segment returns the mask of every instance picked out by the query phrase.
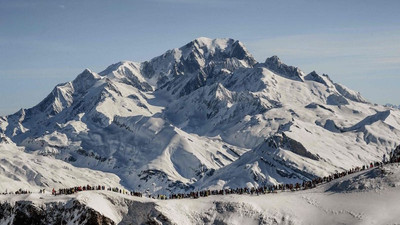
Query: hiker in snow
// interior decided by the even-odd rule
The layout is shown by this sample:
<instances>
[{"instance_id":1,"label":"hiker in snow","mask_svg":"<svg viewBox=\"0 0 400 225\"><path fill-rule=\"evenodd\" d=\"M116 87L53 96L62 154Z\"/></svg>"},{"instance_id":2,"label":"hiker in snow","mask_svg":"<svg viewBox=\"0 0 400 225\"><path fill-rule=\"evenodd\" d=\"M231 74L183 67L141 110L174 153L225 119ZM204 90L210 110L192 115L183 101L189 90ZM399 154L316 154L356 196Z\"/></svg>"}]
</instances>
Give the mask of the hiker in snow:
<instances>
[{"instance_id":1,"label":"hiker in snow","mask_svg":"<svg viewBox=\"0 0 400 225\"><path fill-rule=\"evenodd\" d=\"M383 159L382 161L385 165L387 162L386 154L383 154Z\"/></svg>"}]
</instances>

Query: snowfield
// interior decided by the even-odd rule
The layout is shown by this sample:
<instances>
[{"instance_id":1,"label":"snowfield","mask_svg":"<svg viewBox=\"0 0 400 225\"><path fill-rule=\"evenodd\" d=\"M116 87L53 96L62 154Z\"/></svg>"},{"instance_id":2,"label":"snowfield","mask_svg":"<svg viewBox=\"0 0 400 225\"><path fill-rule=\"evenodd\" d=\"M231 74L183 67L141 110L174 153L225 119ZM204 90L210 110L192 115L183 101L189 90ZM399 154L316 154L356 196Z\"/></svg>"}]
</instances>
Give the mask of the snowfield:
<instances>
[{"instance_id":1,"label":"snowfield","mask_svg":"<svg viewBox=\"0 0 400 225\"><path fill-rule=\"evenodd\" d=\"M105 185L108 187L121 187L120 180L116 175L93 170L85 168L77 168L63 161L41 155L37 155L24 152L23 149L19 148L7 138L0 136L0 193L9 192L14 192L20 189L38 193L40 189L44 189L49 192L51 192L52 188L63 188L87 185Z\"/></svg>"},{"instance_id":2,"label":"snowfield","mask_svg":"<svg viewBox=\"0 0 400 225\"><path fill-rule=\"evenodd\" d=\"M58 202L65 204L77 200L112 220L117 224L142 224L152 222L163 224L305 224L398 224L398 210L400 206L400 164L393 164L371 169L346 176L309 190L290 192L279 192L275 194L258 195L223 195L204 197L197 199L158 200L153 199L133 197L108 191L85 191L72 195L51 196L50 194L10 195L0 196L0 201L29 201L38 206L53 202Z\"/></svg>"},{"instance_id":3,"label":"snowfield","mask_svg":"<svg viewBox=\"0 0 400 225\"><path fill-rule=\"evenodd\" d=\"M374 169L344 177L310 190L255 196L242 195L214 196L193 200L189 199L160 201L160 211L170 215L171 221L177 224L291 224L398 224L398 210L400 206L400 166L396 164Z\"/></svg>"}]
</instances>

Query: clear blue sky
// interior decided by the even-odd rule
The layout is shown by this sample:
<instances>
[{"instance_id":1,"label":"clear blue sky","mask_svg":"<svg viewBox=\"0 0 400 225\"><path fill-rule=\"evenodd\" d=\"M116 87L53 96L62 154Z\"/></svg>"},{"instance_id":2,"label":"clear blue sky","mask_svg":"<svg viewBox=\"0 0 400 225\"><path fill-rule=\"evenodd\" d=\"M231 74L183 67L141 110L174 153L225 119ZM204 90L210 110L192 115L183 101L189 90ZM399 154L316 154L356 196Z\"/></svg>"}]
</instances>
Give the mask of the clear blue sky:
<instances>
[{"instance_id":1,"label":"clear blue sky","mask_svg":"<svg viewBox=\"0 0 400 225\"><path fill-rule=\"evenodd\" d=\"M363 96L375 103L389 103L400 104L400 1L340 0L331 1L309 0L291 1L287 0L261 1L241 0L149 0L137 1L115 0L102 1L96 0L58 0L40 1L0 0L0 115L5 115L23 108L28 108L38 103L59 83L70 81L86 68L99 72L111 64L122 60L143 61L159 55L171 48L179 47L196 38L202 36L213 38L228 37L241 40L258 61L263 61L271 55L277 55L287 64L297 66L307 73L313 70L330 75L333 80L361 92Z\"/></svg>"}]
</instances>

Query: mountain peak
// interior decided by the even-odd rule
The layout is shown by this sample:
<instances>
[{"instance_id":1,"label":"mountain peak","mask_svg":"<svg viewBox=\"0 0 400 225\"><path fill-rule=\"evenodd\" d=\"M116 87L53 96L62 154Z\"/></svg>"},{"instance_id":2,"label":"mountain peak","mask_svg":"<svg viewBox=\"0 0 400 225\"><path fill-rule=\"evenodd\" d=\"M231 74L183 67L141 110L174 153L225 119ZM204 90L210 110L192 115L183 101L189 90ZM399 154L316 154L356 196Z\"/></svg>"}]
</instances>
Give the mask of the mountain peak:
<instances>
[{"instance_id":1,"label":"mountain peak","mask_svg":"<svg viewBox=\"0 0 400 225\"><path fill-rule=\"evenodd\" d=\"M91 70L87 68L85 69L77 76L73 82L77 82L83 80L87 80L98 79L101 77L96 73L91 71Z\"/></svg>"},{"instance_id":2,"label":"mountain peak","mask_svg":"<svg viewBox=\"0 0 400 225\"><path fill-rule=\"evenodd\" d=\"M229 38L219 38L213 39L205 37L199 37L179 49L183 51L184 56L188 54L193 51L201 53L205 57L211 56L211 57L215 56L223 58L236 58L240 60L244 60L248 61L249 65L253 65L256 64L256 61L245 47L240 41Z\"/></svg>"},{"instance_id":3,"label":"mountain peak","mask_svg":"<svg viewBox=\"0 0 400 225\"><path fill-rule=\"evenodd\" d=\"M265 63L270 64L281 65L282 63L280 59L277 55L274 55L266 59Z\"/></svg>"},{"instance_id":4,"label":"mountain peak","mask_svg":"<svg viewBox=\"0 0 400 225\"><path fill-rule=\"evenodd\" d=\"M193 40L193 42L195 42L200 43L204 45L208 45L212 43L213 41L213 39L206 37L199 37Z\"/></svg>"},{"instance_id":5,"label":"mountain peak","mask_svg":"<svg viewBox=\"0 0 400 225\"><path fill-rule=\"evenodd\" d=\"M195 44L199 46L201 48L206 47L210 49L217 48L224 49L231 43L235 41L233 39L225 38L219 38L213 39L206 37L199 37L190 42L189 44Z\"/></svg>"},{"instance_id":6,"label":"mountain peak","mask_svg":"<svg viewBox=\"0 0 400 225\"><path fill-rule=\"evenodd\" d=\"M307 80L314 81L325 85L325 86L329 87L331 86L333 82L330 80L329 76L325 74L321 76L314 70L305 76L304 79Z\"/></svg>"},{"instance_id":7,"label":"mountain peak","mask_svg":"<svg viewBox=\"0 0 400 225\"><path fill-rule=\"evenodd\" d=\"M87 68L86 67L82 73L91 73L93 72L89 69Z\"/></svg>"},{"instance_id":8,"label":"mountain peak","mask_svg":"<svg viewBox=\"0 0 400 225\"><path fill-rule=\"evenodd\" d=\"M312 76L317 76L318 75L316 71L314 69L313 71L308 74Z\"/></svg>"},{"instance_id":9,"label":"mountain peak","mask_svg":"<svg viewBox=\"0 0 400 225\"><path fill-rule=\"evenodd\" d=\"M358 93L338 84L333 84L323 75L319 75L314 71L306 76L298 68L284 64L278 56L272 56L263 63L254 64L254 60L241 42L231 39L197 38L185 46L168 51L164 54L142 63L121 61L112 65L98 74L86 69L73 81L59 85L38 105L0 120L0 133L4 133L14 142L40 154L50 154L81 167L88 167L116 173L129 188L143 191L148 189L160 193L202 188L206 189L215 185L214 181L227 185L245 186L249 182L255 187L266 183L297 182L304 177L318 176L344 168L373 161L396 143L400 134L400 111L396 110L388 117L386 112L370 117L384 108L370 104L358 104L364 100ZM264 178L256 180L246 167L254 163L260 164L254 170ZM347 162L331 160L333 151L340 158ZM237 184L229 182L233 174L237 175ZM329 84L324 86L315 82Z\"/></svg>"},{"instance_id":10,"label":"mountain peak","mask_svg":"<svg viewBox=\"0 0 400 225\"><path fill-rule=\"evenodd\" d=\"M273 71L287 78L300 81L304 81L303 80L304 73L297 67L291 66L289 66L281 62L280 58L278 56L274 55L274 56L267 58L264 64L264 66Z\"/></svg>"},{"instance_id":11,"label":"mountain peak","mask_svg":"<svg viewBox=\"0 0 400 225\"><path fill-rule=\"evenodd\" d=\"M92 86L93 86L94 83L101 78L97 73L93 72L89 69L86 69L81 73L72 81L72 85L74 86L75 90L80 91L84 91Z\"/></svg>"},{"instance_id":12,"label":"mountain peak","mask_svg":"<svg viewBox=\"0 0 400 225\"><path fill-rule=\"evenodd\" d=\"M246 68L252 68L257 62L251 54L247 50L242 43L236 40L224 38L212 39L204 37L200 37L179 48L169 50L162 55L141 64L141 72L145 78L157 88L165 88L173 94L177 93L184 95L200 87L205 85L208 78L214 78L226 71L233 71L241 67ZM183 79L185 84L182 83Z\"/></svg>"}]
</instances>

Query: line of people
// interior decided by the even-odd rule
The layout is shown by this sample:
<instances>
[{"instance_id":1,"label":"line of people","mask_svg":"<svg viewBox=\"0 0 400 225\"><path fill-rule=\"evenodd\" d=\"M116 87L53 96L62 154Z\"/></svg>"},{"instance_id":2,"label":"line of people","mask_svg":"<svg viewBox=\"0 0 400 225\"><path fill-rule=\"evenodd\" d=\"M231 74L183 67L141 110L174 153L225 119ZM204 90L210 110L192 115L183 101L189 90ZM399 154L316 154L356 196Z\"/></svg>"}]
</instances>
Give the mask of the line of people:
<instances>
[{"instance_id":1,"label":"line of people","mask_svg":"<svg viewBox=\"0 0 400 225\"><path fill-rule=\"evenodd\" d=\"M9 192L6 188L5 192L0 193L3 195L16 194L14 195L27 194L31 194L32 192L28 190L24 190L20 188L20 189L14 192L13 191Z\"/></svg>"},{"instance_id":2,"label":"line of people","mask_svg":"<svg viewBox=\"0 0 400 225\"><path fill-rule=\"evenodd\" d=\"M172 194L168 197L164 195L157 195L157 197L149 196L155 198L163 200L166 199L177 199L192 198L196 199L202 197L206 197L212 195L246 194L253 195L267 194L272 193L276 193L286 191L294 191L305 190L309 189L314 188L318 185L330 182L334 180L345 176L351 174L365 170L372 167L381 166L388 163L379 162L375 162L368 165L364 165L361 167L356 167L349 170L343 172L339 172L328 176L323 177L319 177L309 181L303 181L302 183L288 184L268 185L257 187L252 187L236 188L232 188L217 190L205 190L187 193Z\"/></svg>"},{"instance_id":3,"label":"line of people","mask_svg":"<svg viewBox=\"0 0 400 225\"><path fill-rule=\"evenodd\" d=\"M128 195L140 197L142 197L142 193L138 192L130 191L128 191L124 189L116 187L113 188L109 187L106 189L107 188L103 185L104 186L99 185L95 185L91 186L92 185L88 185L84 186L78 186L70 188L62 188L58 190L58 193L53 187L52 194L55 195L68 195L83 191L100 190L105 191L105 190L123 194Z\"/></svg>"},{"instance_id":4,"label":"line of people","mask_svg":"<svg viewBox=\"0 0 400 225\"><path fill-rule=\"evenodd\" d=\"M116 187L113 188L109 187L107 188L103 185L94 185L78 186L70 188L61 188L56 191L53 187L52 192L53 195L68 195L83 191L99 190L104 191L106 190L126 195L136 196L139 197L146 196L150 198L165 200L170 199L177 199L192 198L196 199L201 197L205 197L213 195L245 194L256 195L272 193L276 193L279 191L292 191L305 190L314 188L318 185L343 177L347 175L385 164L391 163L400 162L400 158L395 158L391 157L389 160L382 162L375 162L368 165L364 165L361 167L356 167L346 171L337 173L323 177L319 177L309 181L303 181L302 183L288 184L268 185L257 187L230 188L218 190L210 190L194 191L187 193L177 193L169 195L170 196L160 194L156 196L153 196L149 194L144 195L143 193L135 191L128 191L124 189ZM30 194L30 191L20 189L15 192L5 192L1 194ZM45 193L45 189L41 189L39 193Z\"/></svg>"}]
</instances>

